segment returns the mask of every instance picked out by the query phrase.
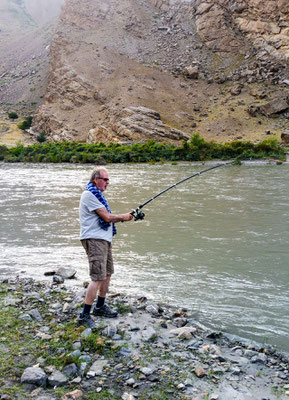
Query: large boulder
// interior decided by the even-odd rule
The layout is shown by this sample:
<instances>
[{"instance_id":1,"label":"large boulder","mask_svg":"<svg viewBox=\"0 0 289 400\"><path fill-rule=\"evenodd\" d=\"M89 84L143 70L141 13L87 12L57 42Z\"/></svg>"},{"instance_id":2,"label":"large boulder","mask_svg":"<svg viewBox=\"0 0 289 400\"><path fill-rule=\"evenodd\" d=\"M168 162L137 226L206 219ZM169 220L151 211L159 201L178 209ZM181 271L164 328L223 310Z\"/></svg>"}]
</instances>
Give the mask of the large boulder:
<instances>
[{"instance_id":1,"label":"large boulder","mask_svg":"<svg viewBox=\"0 0 289 400\"><path fill-rule=\"evenodd\" d=\"M283 131L281 135L282 142L286 144L289 144L289 129L287 129Z\"/></svg>"},{"instance_id":2,"label":"large boulder","mask_svg":"<svg viewBox=\"0 0 289 400\"><path fill-rule=\"evenodd\" d=\"M123 109L118 115L115 120L114 128L117 133L117 135L125 140L138 141L144 141L150 139L154 139L160 141L170 140L173 141L180 141L185 139L189 139L189 136L180 130L173 128L163 122L162 122L160 114L154 110L141 106L136 107L128 107Z\"/></svg>"},{"instance_id":3,"label":"large boulder","mask_svg":"<svg viewBox=\"0 0 289 400\"><path fill-rule=\"evenodd\" d=\"M41 368L37 367L29 367L24 370L24 371L21 377L21 383L25 383L32 384L38 386L45 386L47 380L47 376L46 374Z\"/></svg>"},{"instance_id":4,"label":"large boulder","mask_svg":"<svg viewBox=\"0 0 289 400\"><path fill-rule=\"evenodd\" d=\"M76 270L75 270L71 268L60 267L56 270L56 274L64 278L65 279L70 279L74 278L76 274Z\"/></svg>"},{"instance_id":5,"label":"large boulder","mask_svg":"<svg viewBox=\"0 0 289 400\"><path fill-rule=\"evenodd\" d=\"M285 111L289 108L288 99L287 97L278 97L274 99L259 107L260 111L262 114L270 117Z\"/></svg>"}]
</instances>

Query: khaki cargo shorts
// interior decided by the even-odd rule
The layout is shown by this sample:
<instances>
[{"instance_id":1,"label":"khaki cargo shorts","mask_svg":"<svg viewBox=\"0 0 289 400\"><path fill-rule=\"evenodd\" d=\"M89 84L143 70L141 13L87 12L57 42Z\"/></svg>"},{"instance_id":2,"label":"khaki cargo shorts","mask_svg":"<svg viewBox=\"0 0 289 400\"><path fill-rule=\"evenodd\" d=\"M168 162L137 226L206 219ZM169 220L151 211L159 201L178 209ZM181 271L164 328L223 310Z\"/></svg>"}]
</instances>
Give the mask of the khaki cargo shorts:
<instances>
[{"instance_id":1,"label":"khaki cargo shorts","mask_svg":"<svg viewBox=\"0 0 289 400\"><path fill-rule=\"evenodd\" d=\"M91 280L94 281L105 280L109 274L110 275L114 273L114 268L111 249L111 243L105 240L99 239L82 239L81 242L87 254L89 263L89 268Z\"/></svg>"}]
</instances>

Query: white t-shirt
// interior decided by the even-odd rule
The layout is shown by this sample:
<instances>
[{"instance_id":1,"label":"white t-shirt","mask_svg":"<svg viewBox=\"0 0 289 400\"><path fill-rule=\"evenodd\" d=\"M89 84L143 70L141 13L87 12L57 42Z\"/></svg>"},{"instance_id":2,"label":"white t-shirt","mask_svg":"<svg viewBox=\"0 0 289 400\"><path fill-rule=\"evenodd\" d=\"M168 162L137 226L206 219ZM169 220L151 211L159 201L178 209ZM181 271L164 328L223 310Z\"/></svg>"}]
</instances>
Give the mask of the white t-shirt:
<instances>
[{"instance_id":1,"label":"white t-shirt","mask_svg":"<svg viewBox=\"0 0 289 400\"><path fill-rule=\"evenodd\" d=\"M79 211L80 221L80 240L85 239L102 239L111 242L112 240L112 224L110 224L108 230L104 230L99 223L99 216L94 211L100 208L104 208L104 205L89 191L85 190L81 195Z\"/></svg>"}]
</instances>

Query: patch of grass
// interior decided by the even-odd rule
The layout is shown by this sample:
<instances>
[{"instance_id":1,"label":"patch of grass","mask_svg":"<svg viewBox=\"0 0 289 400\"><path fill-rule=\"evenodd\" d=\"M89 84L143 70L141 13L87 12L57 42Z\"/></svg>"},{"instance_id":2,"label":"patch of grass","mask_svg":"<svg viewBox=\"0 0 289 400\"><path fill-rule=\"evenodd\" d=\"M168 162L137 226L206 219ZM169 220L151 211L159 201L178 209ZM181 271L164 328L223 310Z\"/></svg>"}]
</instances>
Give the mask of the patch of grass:
<instances>
[{"instance_id":1,"label":"patch of grass","mask_svg":"<svg viewBox=\"0 0 289 400\"><path fill-rule=\"evenodd\" d=\"M275 386L272 386L271 390L273 394L274 394L278 397L280 397L285 394L286 390L283 388L279 388Z\"/></svg>"},{"instance_id":2,"label":"patch of grass","mask_svg":"<svg viewBox=\"0 0 289 400\"><path fill-rule=\"evenodd\" d=\"M33 329L29 332L29 330L24 330L23 327L24 322L19 320L18 317L19 312L17 307L10 306L0 309L0 326L6 328L1 332L2 344L7 347L8 352L4 351L0 352L0 376L12 377L19 376L26 366L25 362L18 356L23 353L23 346L25 342L25 350L26 354L34 350L36 341ZM32 328L32 322L25 322L25 324L28 328Z\"/></svg>"},{"instance_id":3,"label":"patch of grass","mask_svg":"<svg viewBox=\"0 0 289 400\"><path fill-rule=\"evenodd\" d=\"M22 385L13 385L5 388L5 385L4 387L0 389L0 394L2 394L9 395L11 399L18 398L18 399L20 398L24 400L30 398L30 396L22 389Z\"/></svg>"},{"instance_id":4,"label":"patch of grass","mask_svg":"<svg viewBox=\"0 0 289 400\"><path fill-rule=\"evenodd\" d=\"M126 314L131 312L131 311L130 307L125 304L121 302L119 302L116 304L117 310L120 314Z\"/></svg>"},{"instance_id":5,"label":"patch of grass","mask_svg":"<svg viewBox=\"0 0 289 400\"><path fill-rule=\"evenodd\" d=\"M89 349L89 351L99 353L103 355L106 344L105 340L102 338L96 333L92 333L89 337L84 340L83 339L84 347Z\"/></svg>"},{"instance_id":6,"label":"patch of grass","mask_svg":"<svg viewBox=\"0 0 289 400\"><path fill-rule=\"evenodd\" d=\"M94 391L90 391L86 393L84 399L91 400L119 400L122 398L119 396L114 395L108 390L104 390L99 393L97 393Z\"/></svg>"},{"instance_id":7,"label":"patch of grass","mask_svg":"<svg viewBox=\"0 0 289 400\"><path fill-rule=\"evenodd\" d=\"M177 398L181 400L183 398L178 394L174 394L167 390L169 389L173 390L174 389L173 385L168 384L167 388L165 389L161 388L157 388L153 391L155 392L147 391L146 390L141 392L138 398L140 400L166 400L177 399Z\"/></svg>"}]
</instances>

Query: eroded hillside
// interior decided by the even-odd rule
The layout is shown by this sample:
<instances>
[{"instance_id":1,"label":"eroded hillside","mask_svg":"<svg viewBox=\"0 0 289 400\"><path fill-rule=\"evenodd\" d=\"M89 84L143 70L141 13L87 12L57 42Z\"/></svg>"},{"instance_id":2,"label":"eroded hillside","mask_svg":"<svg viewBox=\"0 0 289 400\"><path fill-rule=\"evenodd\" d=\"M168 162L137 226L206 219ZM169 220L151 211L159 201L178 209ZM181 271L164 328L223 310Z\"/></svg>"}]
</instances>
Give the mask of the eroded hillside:
<instances>
[{"instance_id":1,"label":"eroded hillside","mask_svg":"<svg viewBox=\"0 0 289 400\"><path fill-rule=\"evenodd\" d=\"M99 0L66 0L57 29L50 47L51 63L45 100L34 119L33 130L35 135L44 131L52 141L71 140L85 141L124 142L142 141L152 138L177 142L191 136L197 130L205 138L223 142L235 139L246 139L257 141L264 138L264 134L275 134L278 138L288 122L288 85L284 82L289 76L288 62L289 54L289 1L231 0L184 1L178 0L108 0L104 2Z\"/></svg>"}]
</instances>

